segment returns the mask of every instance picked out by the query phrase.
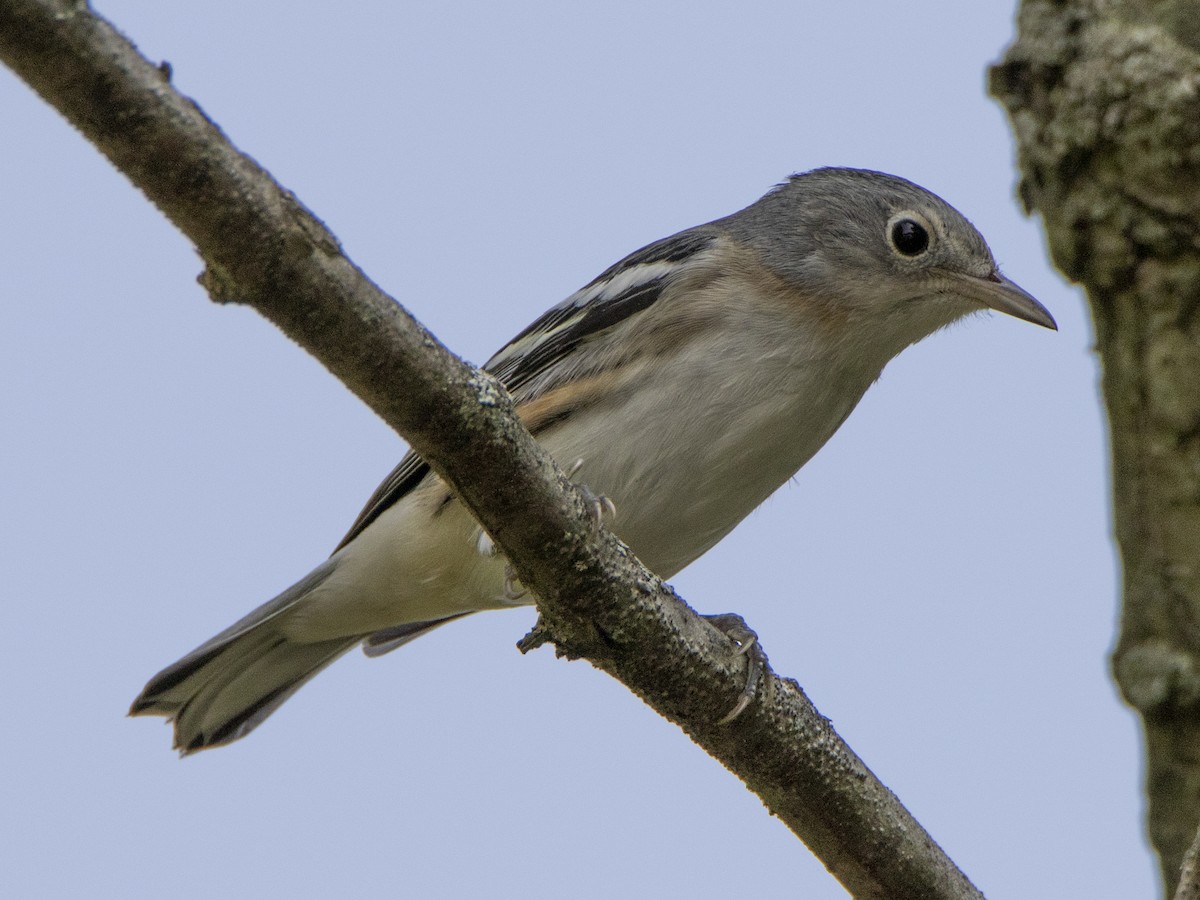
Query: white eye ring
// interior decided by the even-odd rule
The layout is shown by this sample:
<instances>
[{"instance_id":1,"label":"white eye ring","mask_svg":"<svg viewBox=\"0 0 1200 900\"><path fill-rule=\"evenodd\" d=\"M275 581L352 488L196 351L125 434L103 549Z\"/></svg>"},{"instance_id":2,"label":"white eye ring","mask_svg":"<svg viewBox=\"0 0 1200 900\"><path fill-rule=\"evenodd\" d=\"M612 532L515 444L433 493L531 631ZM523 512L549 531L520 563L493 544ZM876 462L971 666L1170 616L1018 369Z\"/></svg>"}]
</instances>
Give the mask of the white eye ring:
<instances>
[{"instance_id":1,"label":"white eye ring","mask_svg":"<svg viewBox=\"0 0 1200 900\"><path fill-rule=\"evenodd\" d=\"M885 235L891 250L899 256L908 259L914 259L927 254L934 241L934 231L923 216L911 211L903 211L892 216L887 223Z\"/></svg>"}]
</instances>

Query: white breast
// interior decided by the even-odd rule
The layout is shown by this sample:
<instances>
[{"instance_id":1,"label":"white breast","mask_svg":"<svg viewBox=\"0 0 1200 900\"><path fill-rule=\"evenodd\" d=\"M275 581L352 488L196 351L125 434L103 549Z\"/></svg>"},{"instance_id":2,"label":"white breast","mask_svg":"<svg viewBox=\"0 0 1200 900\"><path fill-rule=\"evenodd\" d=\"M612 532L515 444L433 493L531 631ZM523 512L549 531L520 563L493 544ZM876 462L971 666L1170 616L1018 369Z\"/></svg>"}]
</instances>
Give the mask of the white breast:
<instances>
[{"instance_id":1,"label":"white breast","mask_svg":"<svg viewBox=\"0 0 1200 900\"><path fill-rule=\"evenodd\" d=\"M592 398L540 432L539 440L568 472L580 461L575 480L612 500L618 512L607 524L661 577L670 577L711 547L799 469L827 441L900 346L875 349L830 341L820 327L803 327L788 304L741 302L746 286L724 277L708 290L684 292L689 314L665 322L630 321L618 327L642 329L637 334L581 351L580 366L602 364L621 374L610 397ZM292 612L284 629L296 640L320 640L513 604L505 592L504 558L479 553L478 526L458 502L443 503L445 488L432 477L385 512L339 553L336 571ZM657 304L652 314L672 315L670 306ZM653 338L656 329L683 339Z\"/></svg>"},{"instance_id":2,"label":"white breast","mask_svg":"<svg viewBox=\"0 0 1200 900\"><path fill-rule=\"evenodd\" d=\"M575 479L614 501L618 515L608 524L655 573L668 578L710 548L800 468L828 440L878 374L879 368L830 380L827 367L795 348L765 352L770 343L746 341L746 334L721 329L706 340L692 340L667 366L647 367L640 377L655 384L636 384L616 402L588 407L540 438L564 468L583 460Z\"/></svg>"}]
</instances>

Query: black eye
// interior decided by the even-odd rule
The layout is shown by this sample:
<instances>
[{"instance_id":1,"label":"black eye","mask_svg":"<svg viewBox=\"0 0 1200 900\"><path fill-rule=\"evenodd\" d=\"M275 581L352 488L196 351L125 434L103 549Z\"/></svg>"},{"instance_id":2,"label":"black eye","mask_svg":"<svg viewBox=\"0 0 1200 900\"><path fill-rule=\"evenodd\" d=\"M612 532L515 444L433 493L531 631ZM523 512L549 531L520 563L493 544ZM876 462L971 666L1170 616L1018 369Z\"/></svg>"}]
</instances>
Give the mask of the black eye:
<instances>
[{"instance_id":1,"label":"black eye","mask_svg":"<svg viewBox=\"0 0 1200 900\"><path fill-rule=\"evenodd\" d=\"M891 231L891 241L898 252L905 256L914 257L919 255L925 251L929 244L929 236L925 228L920 224L910 219L902 219L893 225Z\"/></svg>"}]
</instances>

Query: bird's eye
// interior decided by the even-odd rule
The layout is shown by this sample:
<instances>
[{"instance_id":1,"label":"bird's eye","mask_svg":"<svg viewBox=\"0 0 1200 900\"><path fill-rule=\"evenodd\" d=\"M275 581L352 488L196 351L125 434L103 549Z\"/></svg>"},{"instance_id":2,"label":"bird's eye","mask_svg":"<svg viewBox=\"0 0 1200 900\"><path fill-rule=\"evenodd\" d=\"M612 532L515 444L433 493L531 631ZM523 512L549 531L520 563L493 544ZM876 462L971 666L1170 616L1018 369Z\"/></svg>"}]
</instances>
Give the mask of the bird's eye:
<instances>
[{"instance_id":1,"label":"bird's eye","mask_svg":"<svg viewBox=\"0 0 1200 900\"><path fill-rule=\"evenodd\" d=\"M891 242L897 251L904 256L915 257L925 252L929 245L929 236L925 227L912 219L901 219L892 225L890 233Z\"/></svg>"}]
</instances>

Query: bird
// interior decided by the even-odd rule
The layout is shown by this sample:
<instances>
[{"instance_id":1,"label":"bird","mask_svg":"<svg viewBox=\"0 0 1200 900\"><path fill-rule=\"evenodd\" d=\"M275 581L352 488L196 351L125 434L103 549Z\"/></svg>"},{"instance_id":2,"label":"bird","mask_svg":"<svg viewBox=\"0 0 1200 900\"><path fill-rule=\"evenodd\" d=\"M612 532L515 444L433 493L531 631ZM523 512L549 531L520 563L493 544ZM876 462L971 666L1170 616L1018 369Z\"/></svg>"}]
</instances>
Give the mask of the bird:
<instances>
[{"instance_id":1,"label":"bird","mask_svg":"<svg viewBox=\"0 0 1200 900\"><path fill-rule=\"evenodd\" d=\"M522 422L560 465L604 503L608 527L657 575L669 579L713 546L806 463L838 429L890 360L909 346L975 311L994 310L1054 330L1058 325L1043 304L1002 274L984 238L962 214L932 192L900 177L869 170L831 167L791 175L741 211L659 240L625 257L530 324L483 366L510 391ZM296 583L154 676L133 703L129 714L163 716L174 725L174 747L183 755L231 743L253 731L313 676L357 645L374 658L469 613L529 604L490 538L423 460L411 450L381 484L331 555Z\"/></svg>"}]
</instances>

